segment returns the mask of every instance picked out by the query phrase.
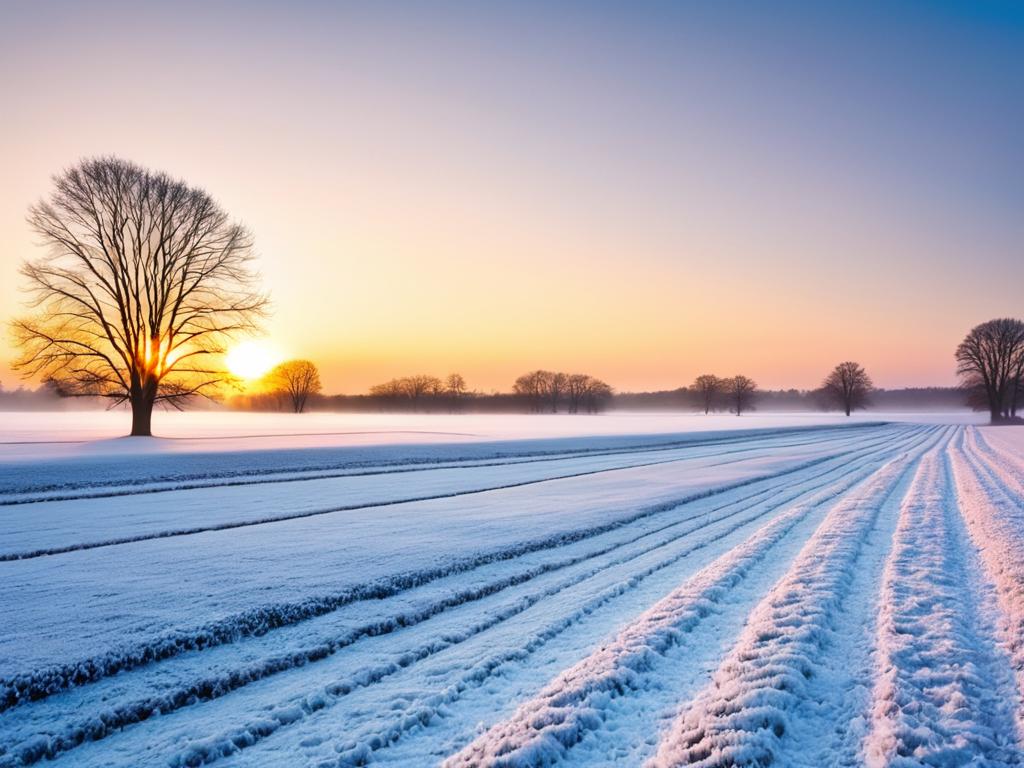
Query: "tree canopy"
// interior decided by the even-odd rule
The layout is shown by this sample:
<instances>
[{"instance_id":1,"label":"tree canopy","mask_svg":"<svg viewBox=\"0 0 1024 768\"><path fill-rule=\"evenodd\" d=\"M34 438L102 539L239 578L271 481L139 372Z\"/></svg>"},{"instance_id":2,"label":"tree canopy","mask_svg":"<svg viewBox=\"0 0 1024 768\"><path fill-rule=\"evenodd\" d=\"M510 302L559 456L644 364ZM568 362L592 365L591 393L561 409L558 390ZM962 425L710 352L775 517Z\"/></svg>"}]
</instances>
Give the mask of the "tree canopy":
<instances>
[{"instance_id":1,"label":"tree canopy","mask_svg":"<svg viewBox=\"0 0 1024 768\"><path fill-rule=\"evenodd\" d=\"M253 245L249 231L231 219L205 191L116 157L86 160L54 177L53 194L30 208L29 224L47 247L47 255L24 262L21 272L27 282L35 314L15 320L12 328L22 354L14 363L26 376L38 376L53 383L63 395L104 397L115 403L129 401L133 412L132 435L150 435L152 407L157 402L179 407L189 397L212 394L226 376L221 358L227 338L255 331L267 308L267 297L257 289L257 276L251 268Z\"/></svg>"}]
</instances>

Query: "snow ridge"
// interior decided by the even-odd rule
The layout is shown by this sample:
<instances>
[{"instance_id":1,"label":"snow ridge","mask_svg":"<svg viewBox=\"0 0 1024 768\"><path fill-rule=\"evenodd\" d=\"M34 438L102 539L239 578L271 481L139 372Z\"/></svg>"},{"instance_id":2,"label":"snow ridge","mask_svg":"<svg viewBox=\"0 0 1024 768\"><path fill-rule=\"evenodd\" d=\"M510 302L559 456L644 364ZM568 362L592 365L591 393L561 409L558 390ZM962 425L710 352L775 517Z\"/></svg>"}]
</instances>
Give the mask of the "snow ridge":
<instances>
[{"instance_id":1,"label":"snow ridge","mask_svg":"<svg viewBox=\"0 0 1024 768\"><path fill-rule=\"evenodd\" d=\"M407 708L396 722L389 725L383 731L353 743L340 745L338 766L362 765L367 756L377 749L398 739L404 731L429 722L443 706L456 701L467 688L481 684L497 669L507 662L524 660L547 642L602 606L632 589L649 576L676 563L720 538L743 528L768 513L759 511L738 520L728 527L681 550L636 573L627 580L617 583L583 604L575 611L561 618L536 635L522 648L497 654L478 663L460 680L440 694L428 697L426 701ZM234 731L193 744L181 755L172 759L171 766L194 766L208 763L253 744L280 728L331 705L338 698L347 694L354 688L371 684L396 671L399 666L392 664L363 672L358 678L336 682L299 702L276 708L266 713L257 721ZM492 620L488 620L451 639L459 642L508 617L499 614ZM537 600L527 598L528 604L517 603L510 611L510 616L520 612ZM563 583L536 597L557 593L571 584ZM403 660L414 661L428 653L422 652ZM432 646L424 651L435 652L438 647Z\"/></svg>"},{"instance_id":2,"label":"snow ridge","mask_svg":"<svg viewBox=\"0 0 1024 768\"><path fill-rule=\"evenodd\" d=\"M187 679L170 691L105 708L75 722L67 722L64 731L32 739L8 747L25 765L57 755L87 741L96 741L120 729L145 720L155 714L165 714L197 702L215 699L250 683L296 667L324 659L363 638L375 637L416 625L444 611L527 582L540 575L598 557L648 538L653 542L634 552L600 564L559 583L524 597L457 635L446 635L444 641L431 642L403 657L403 667L459 643L527 609L542 599L582 581L599 572L654 551L714 523L719 523L759 506L759 510L745 521L754 520L782 507L794 499L825 487L816 497L818 504L847 490L872 466L879 452L872 443L858 450L854 463L841 466L846 471L836 483L837 460L792 488L780 482L713 508L695 512L596 550L551 562L466 590L461 590L412 610L381 618L346 634L240 667L223 670L216 675ZM370 670L353 682L328 685L323 696L314 697L302 709L311 713L358 686L369 685L396 671L394 664ZM657 534L672 530L670 536L653 539ZM699 518L700 523L672 531ZM910 433L909 439L916 439L916 433ZM0 742L0 754L6 749Z\"/></svg>"},{"instance_id":3,"label":"snow ridge","mask_svg":"<svg viewBox=\"0 0 1024 768\"><path fill-rule=\"evenodd\" d=\"M608 700L642 688L656 658L681 643L685 635L715 609L715 604L801 520L817 505L809 502L784 513L758 531L745 542L721 557L641 615L614 640L560 675L535 697L521 705L511 718L493 727L464 749L444 762L445 768L460 766L500 766L518 768L552 764L588 731L602 723L602 707Z\"/></svg>"},{"instance_id":4,"label":"snow ridge","mask_svg":"<svg viewBox=\"0 0 1024 768\"><path fill-rule=\"evenodd\" d=\"M978 633L969 603L969 556L959 528L946 461L934 453L923 458L904 504L883 580L877 644L879 671L875 687L872 729L864 744L864 762L870 768L976 764L981 759L987 767L1019 765L1021 756L1016 747L1013 714L1005 712L991 674L993 642Z\"/></svg>"},{"instance_id":5,"label":"snow ridge","mask_svg":"<svg viewBox=\"0 0 1024 768\"><path fill-rule=\"evenodd\" d=\"M100 656L0 679L0 713L23 702L42 699L68 688L85 684L122 671L191 651L231 642L247 636L259 636L279 627L294 624L309 618L323 615L356 601L383 599L453 574L472 570L484 565L516 558L529 553L556 548L597 536L688 503L798 472L837 458L837 455L826 455L795 464L779 471L745 478L654 505L607 523L568 531L463 558L455 559L441 566L398 574L366 584L352 586L333 594L310 597L302 601L265 605L191 629L172 632L132 647L114 649Z\"/></svg>"},{"instance_id":6,"label":"snow ridge","mask_svg":"<svg viewBox=\"0 0 1024 768\"><path fill-rule=\"evenodd\" d=\"M837 504L804 547L786 575L755 609L736 645L705 690L680 715L663 738L656 755L648 764L649 768L669 768L682 765L723 768L740 765L769 766L779 759L781 742L790 726L790 715L804 695L807 681L814 676L816 661L828 641L830 623L848 587L864 541L885 504L916 459L920 451L905 453L884 465L856 493Z\"/></svg>"},{"instance_id":7,"label":"snow ridge","mask_svg":"<svg viewBox=\"0 0 1024 768\"><path fill-rule=\"evenodd\" d=\"M1004 639L1010 653L1017 680L1017 730L1024 735L1024 706L1021 702L1021 693L1024 689L1024 500L1009 489L1015 481L1007 477L1007 470L987 464L979 451L974 439L977 433L970 428L950 451L950 458L963 516L989 578L995 586L1003 618Z\"/></svg>"},{"instance_id":8,"label":"snow ridge","mask_svg":"<svg viewBox=\"0 0 1024 768\"><path fill-rule=\"evenodd\" d=\"M448 706L457 701L467 689L485 684L489 676L509 662L522 662L553 638L570 628L580 620L612 600L628 592L649 576L708 546L711 542L738 530L765 514L762 512L737 523L711 537L695 542L692 546L636 573L627 580L605 590L583 604L574 612L563 617L535 635L521 648L496 654L479 662L460 678L442 691L426 697L398 712L396 721L382 725L381 729L335 745L335 750L340 756L323 765L341 768L362 765L373 759L373 753L397 741L404 733L427 725ZM248 726L194 744L171 760L174 767L202 765L255 744L280 728L297 722L313 712L330 705L332 697L325 697L322 692L266 713ZM862 479L855 474L856 465L847 465L845 475L819 498L827 500L843 493ZM930 436L921 438L916 436L907 443L927 442ZM346 693L350 683L342 684L342 691Z\"/></svg>"}]
</instances>

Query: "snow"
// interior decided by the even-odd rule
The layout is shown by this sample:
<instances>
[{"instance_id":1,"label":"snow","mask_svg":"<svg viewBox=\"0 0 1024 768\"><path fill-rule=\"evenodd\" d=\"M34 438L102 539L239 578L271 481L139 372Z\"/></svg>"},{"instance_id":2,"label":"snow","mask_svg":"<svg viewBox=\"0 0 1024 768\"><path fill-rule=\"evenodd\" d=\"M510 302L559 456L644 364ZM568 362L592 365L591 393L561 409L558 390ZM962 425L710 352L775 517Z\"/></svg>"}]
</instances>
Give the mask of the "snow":
<instances>
[{"instance_id":1,"label":"snow","mask_svg":"<svg viewBox=\"0 0 1024 768\"><path fill-rule=\"evenodd\" d=\"M921 461L913 484L905 498L892 552L887 565L881 594L878 645L879 667L875 691L872 731L865 745L867 766L924 766L940 764L959 765L982 761L990 767L1017 764L1013 701L1018 697L1011 676L1000 673L1010 669L997 644L994 628L986 619L991 610L972 579L977 557L970 551L952 492L948 460L932 452Z\"/></svg>"},{"instance_id":2,"label":"snow","mask_svg":"<svg viewBox=\"0 0 1024 768\"><path fill-rule=\"evenodd\" d=\"M309 435L290 436L294 419L216 413L157 423L176 439L108 441L111 414L82 416L80 443L42 443L58 425L51 416L3 422L0 484L0 766L30 765L44 759L75 766L306 765L584 766L649 765L1021 765L1024 712L1024 430L936 424L804 416L713 417L613 414L590 418L311 415ZM19 454L15 438L34 441Z\"/></svg>"},{"instance_id":3,"label":"snow","mask_svg":"<svg viewBox=\"0 0 1024 768\"><path fill-rule=\"evenodd\" d=\"M293 414L220 411L155 411L153 419L154 438L125 438L131 419L123 410L106 411L0 412L0 461L45 460L65 457L86 459L109 455L135 457L146 454L268 451L272 449L457 444L497 441L636 435L676 435L708 432L782 428L886 421L921 423L983 423L983 417L972 412L918 413L858 412L849 418L837 413L747 413L739 417L725 413L709 414L682 412L611 412L598 415L547 414L525 417L521 414L308 413L297 416Z\"/></svg>"}]
</instances>

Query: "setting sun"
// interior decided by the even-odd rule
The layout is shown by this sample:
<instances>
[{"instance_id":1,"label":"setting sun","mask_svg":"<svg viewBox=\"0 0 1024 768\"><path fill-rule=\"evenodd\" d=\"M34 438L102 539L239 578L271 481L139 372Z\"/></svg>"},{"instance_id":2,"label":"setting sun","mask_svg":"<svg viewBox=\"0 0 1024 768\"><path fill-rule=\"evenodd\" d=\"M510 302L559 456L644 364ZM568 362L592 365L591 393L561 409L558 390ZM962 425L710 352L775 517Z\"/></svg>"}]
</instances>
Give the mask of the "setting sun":
<instances>
[{"instance_id":1,"label":"setting sun","mask_svg":"<svg viewBox=\"0 0 1024 768\"><path fill-rule=\"evenodd\" d=\"M273 346L263 341L248 341L235 346L226 355L226 365L231 373L243 379L250 380L258 379L271 370L280 360L281 356Z\"/></svg>"}]
</instances>

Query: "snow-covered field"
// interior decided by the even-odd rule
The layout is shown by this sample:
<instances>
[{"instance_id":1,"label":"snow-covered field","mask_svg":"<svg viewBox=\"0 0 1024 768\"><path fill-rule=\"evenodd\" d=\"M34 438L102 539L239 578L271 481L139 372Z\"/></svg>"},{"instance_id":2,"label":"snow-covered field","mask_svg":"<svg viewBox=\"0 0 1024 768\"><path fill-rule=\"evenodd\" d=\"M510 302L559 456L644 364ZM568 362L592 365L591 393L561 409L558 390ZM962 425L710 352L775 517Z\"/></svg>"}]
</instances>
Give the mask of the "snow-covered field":
<instances>
[{"instance_id":1,"label":"snow-covered field","mask_svg":"<svg viewBox=\"0 0 1024 768\"><path fill-rule=\"evenodd\" d=\"M163 424L164 440L117 440L99 416L61 443L57 417L19 414L0 429L0 767L55 761L68 766L343 766L376 763L409 766L1024 766L1024 429L977 427L958 417L895 421L814 416L715 417L623 415L570 419L539 417L316 417L300 437L280 416L232 423L217 415Z\"/></svg>"}]
</instances>

